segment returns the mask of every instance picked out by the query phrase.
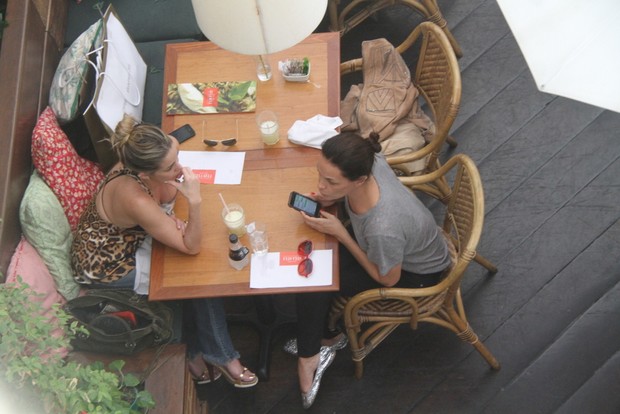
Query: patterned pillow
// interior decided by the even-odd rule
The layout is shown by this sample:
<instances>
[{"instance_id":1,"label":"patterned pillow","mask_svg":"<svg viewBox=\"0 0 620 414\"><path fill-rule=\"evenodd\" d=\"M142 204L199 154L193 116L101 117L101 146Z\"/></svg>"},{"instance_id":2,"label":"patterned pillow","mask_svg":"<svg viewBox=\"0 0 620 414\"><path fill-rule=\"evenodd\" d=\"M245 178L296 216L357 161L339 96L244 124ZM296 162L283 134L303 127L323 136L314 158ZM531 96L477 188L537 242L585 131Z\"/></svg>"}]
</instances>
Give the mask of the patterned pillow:
<instances>
[{"instance_id":1,"label":"patterned pillow","mask_svg":"<svg viewBox=\"0 0 620 414\"><path fill-rule=\"evenodd\" d=\"M77 116L78 109L81 103L81 99L86 99L86 96L82 96L84 83L89 66L87 53L101 46L103 37L103 20L101 19L92 25L76 39L63 55L56 70L51 86L50 91L49 104L61 124L71 121Z\"/></svg>"},{"instance_id":2,"label":"patterned pillow","mask_svg":"<svg viewBox=\"0 0 620 414\"><path fill-rule=\"evenodd\" d=\"M72 231L76 229L80 216L96 190L104 175L95 163L79 157L65 134L60 128L53 112L49 106L41 114L33 132L31 149L33 164L41 176L59 200L68 220Z\"/></svg>"},{"instance_id":3,"label":"patterned pillow","mask_svg":"<svg viewBox=\"0 0 620 414\"><path fill-rule=\"evenodd\" d=\"M77 296L79 292L79 286L74 279L70 261L71 249L73 238L69 225L63 210L57 198L48 186L34 170L21 202L19 215L22 231L26 239L36 250L46 266L55 282L56 288L66 299L71 299Z\"/></svg>"}]
</instances>

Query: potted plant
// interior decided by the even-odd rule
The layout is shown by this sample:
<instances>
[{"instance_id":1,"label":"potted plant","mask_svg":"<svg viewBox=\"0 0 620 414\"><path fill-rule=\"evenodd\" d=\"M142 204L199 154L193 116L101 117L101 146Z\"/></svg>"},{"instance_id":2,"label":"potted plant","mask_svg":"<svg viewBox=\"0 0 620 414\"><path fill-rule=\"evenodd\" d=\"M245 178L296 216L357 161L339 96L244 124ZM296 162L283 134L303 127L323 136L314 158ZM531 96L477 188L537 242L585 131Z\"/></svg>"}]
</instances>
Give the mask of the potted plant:
<instances>
[{"instance_id":1,"label":"potted plant","mask_svg":"<svg viewBox=\"0 0 620 414\"><path fill-rule=\"evenodd\" d=\"M142 413L147 408L154 406L154 401L148 391L138 390L139 380L133 375L124 375L121 370L125 361L113 361L106 370L102 363L83 365L66 359L63 350L70 349L70 341L81 329L59 305L55 305L44 317L40 303L30 299L35 293L18 278L17 284L0 284L0 388L1 400L0 411L4 412L8 410L1 405L9 401L14 412L24 413L37 412L78 414L87 413Z\"/></svg>"}]
</instances>

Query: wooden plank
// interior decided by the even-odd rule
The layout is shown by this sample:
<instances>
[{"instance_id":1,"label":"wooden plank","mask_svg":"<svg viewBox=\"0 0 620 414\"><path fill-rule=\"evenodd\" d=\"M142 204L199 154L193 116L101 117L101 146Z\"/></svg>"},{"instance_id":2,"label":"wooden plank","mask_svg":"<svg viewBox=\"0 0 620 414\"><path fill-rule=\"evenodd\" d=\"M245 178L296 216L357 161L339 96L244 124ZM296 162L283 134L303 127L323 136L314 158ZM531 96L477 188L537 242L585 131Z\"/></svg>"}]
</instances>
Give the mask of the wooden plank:
<instances>
[{"instance_id":1,"label":"wooden plank","mask_svg":"<svg viewBox=\"0 0 620 414\"><path fill-rule=\"evenodd\" d=\"M610 384L616 384L620 383L620 352L617 352L614 356L607 361L599 370L570 397L556 410L556 414L564 414L594 412L601 414L615 414L620 412L620 393L614 392L609 392L609 388Z\"/></svg>"},{"instance_id":2,"label":"wooden plank","mask_svg":"<svg viewBox=\"0 0 620 414\"><path fill-rule=\"evenodd\" d=\"M465 70L470 64L476 60L497 42L509 33L509 28L496 1L470 1L448 1L438 2L449 27L463 50L463 55L459 60L460 70Z\"/></svg>"},{"instance_id":3,"label":"wooden plank","mask_svg":"<svg viewBox=\"0 0 620 414\"><path fill-rule=\"evenodd\" d=\"M571 100L559 98L550 102L532 118L525 120L519 129L507 132L508 139L491 153L483 155L484 147L480 148L474 142L466 141L458 150L462 150L466 147L479 153L479 157L485 157L477 164L480 170L485 192L485 208L487 212L494 210L498 205L535 173L551 158L560 151L573 139L587 139L588 131L580 135L603 112L601 109ZM479 128L468 129L473 137L485 133L486 128L483 121ZM498 119L487 129L495 129L502 120Z\"/></svg>"},{"instance_id":4,"label":"wooden plank","mask_svg":"<svg viewBox=\"0 0 620 414\"><path fill-rule=\"evenodd\" d=\"M620 155L620 146L616 145L615 131L620 127L620 116L609 112L605 112L591 124L509 195L505 200L485 216L485 229L479 248L489 259L498 261L511 250L526 242L531 235L603 170ZM558 238L552 241L553 245L559 245L566 237Z\"/></svg>"},{"instance_id":5,"label":"wooden plank","mask_svg":"<svg viewBox=\"0 0 620 414\"><path fill-rule=\"evenodd\" d=\"M512 83L526 68L526 64L512 35L509 33L461 72L463 89L460 110L453 126L453 130L458 141L459 139L458 128L466 121L473 116L504 88Z\"/></svg>"},{"instance_id":6,"label":"wooden plank","mask_svg":"<svg viewBox=\"0 0 620 414\"><path fill-rule=\"evenodd\" d=\"M620 195L620 190L609 191L609 185L620 172L620 160L602 174L584 191L543 226L512 254L502 266L502 273L467 297L465 304L470 322L502 363L502 370L493 374L483 365L477 353L470 352L466 359L450 368L450 374L417 409L423 411L432 407L439 412L480 412L485 403L507 386L545 352L576 319L617 284L617 258L620 254L620 224L618 220L620 209L615 201ZM576 243L570 250L552 241L558 233ZM439 341L437 352L453 352L445 358L454 359L455 353L463 355L461 348L455 351ZM598 207L602 212L597 215L584 215L584 211ZM576 353L568 352L564 354L564 362L572 361ZM567 230L564 224L572 220L574 226ZM451 393L451 398L445 401L438 397Z\"/></svg>"},{"instance_id":7,"label":"wooden plank","mask_svg":"<svg viewBox=\"0 0 620 414\"><path fill-rule=\"evenodd\" d=\"M482 161L503 144L511 139L514 134L522 128L554 99L552 95L540 93L536 88L530 74L527 70L523 70L484 105L478 109L476 113L452 133L459 144L455 151L465 153L477 162ZM447 152L443 158L451 156L453 152ZM513 163L517 162L519 157L514 157Z\"/></svg>"},{"instance_id":8,"label":"wooden plank","mask_svg":"<svg viewBox=\"0 0 620 414\"><path fill-rule=\"evenodd\" d=\"M42 77L46 34L44 25L32 1L12 0L7 5L7 19L11 23L3 30L2 48L0 54L0 105L0 123L3 129L1 141L3 149L0 154L0 273L4 274L8 267L11 256L20 239L21 233L19 222L19 205L28 183L31 170L31 160L30 147L32 132L39 114L39 98L41 91L40 81Z\"/></svg>"},{"instance_id":9,"label":"wooden plank","mask_svg":"<svg viewBox=\"0 0 620 414\"><path fill-rule=\"evenodd\" d=\"M531 412L553 412L577 391L581 385L591 377L602 364L615 354L620 347L620 330L610 325L609 320L617 319L620 314L620 284L616 284L613 288L580 317L541 355L491 401L485 408L484 412L490 413ZM580 285L587 281L582 279Z\"/></svg>"}]
</instances>

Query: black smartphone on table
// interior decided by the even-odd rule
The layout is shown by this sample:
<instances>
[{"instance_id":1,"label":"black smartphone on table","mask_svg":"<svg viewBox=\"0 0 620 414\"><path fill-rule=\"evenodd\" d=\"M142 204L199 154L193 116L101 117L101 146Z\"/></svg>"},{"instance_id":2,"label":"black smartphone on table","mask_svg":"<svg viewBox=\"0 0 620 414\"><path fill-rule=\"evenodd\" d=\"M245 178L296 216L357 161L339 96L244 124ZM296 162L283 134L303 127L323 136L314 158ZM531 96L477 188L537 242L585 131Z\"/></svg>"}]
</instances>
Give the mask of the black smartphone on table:
<instances>
[{"instance_id":1,"label":"black smartphone on table","mask_svg":"<svg viewBox=\"0 0 620 414\"><path fill-rule=\"evenodd\" d=\"M317 201L312 199L297 192L294 191L289 194L288 206L296 210L301 211L312 217L320 217L320 213L321 205Z\"/></svg>"},{"instance_id":2,"label":"black smartphone on table","mask_svg":"<svg viewBox=\"0 0 620 414\"><path fill-rule=\"evenodd\" d=\"M195 136L195 132L193 128L192 128L190 124L186 124L169 133L169 135L170 135L176 138L179 143L181 143Z\"/></svg>"}]
</instances>

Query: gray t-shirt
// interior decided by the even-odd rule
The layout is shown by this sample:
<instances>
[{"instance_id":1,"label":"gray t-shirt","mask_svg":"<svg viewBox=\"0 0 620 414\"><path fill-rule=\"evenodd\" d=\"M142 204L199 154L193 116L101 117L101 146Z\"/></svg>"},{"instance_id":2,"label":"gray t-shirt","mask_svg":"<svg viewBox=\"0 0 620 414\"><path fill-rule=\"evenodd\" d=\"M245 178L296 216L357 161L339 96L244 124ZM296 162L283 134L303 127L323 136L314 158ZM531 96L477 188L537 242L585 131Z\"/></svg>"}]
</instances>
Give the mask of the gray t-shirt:
<instances>
[{"instance_id":1,"label":"gray t-shirt","mask_svg":"<svg viewBox=\"0 0 620 414\"><path fill-rule=\"evenodd\" d=\"M358 244L366 253L369 259L378 266L381 275L385 275L392 268L402 262L402 269L416 274L430 274L444 270L451 263L446 242L432 214L416 196L400 182L381 154L376 154L372 174L379 186L380 196L378 203L370 210L364 214L358 215L352 212L349 207L348 199L344 200Z\"/></svg>"}]
</instances>

